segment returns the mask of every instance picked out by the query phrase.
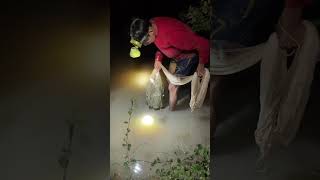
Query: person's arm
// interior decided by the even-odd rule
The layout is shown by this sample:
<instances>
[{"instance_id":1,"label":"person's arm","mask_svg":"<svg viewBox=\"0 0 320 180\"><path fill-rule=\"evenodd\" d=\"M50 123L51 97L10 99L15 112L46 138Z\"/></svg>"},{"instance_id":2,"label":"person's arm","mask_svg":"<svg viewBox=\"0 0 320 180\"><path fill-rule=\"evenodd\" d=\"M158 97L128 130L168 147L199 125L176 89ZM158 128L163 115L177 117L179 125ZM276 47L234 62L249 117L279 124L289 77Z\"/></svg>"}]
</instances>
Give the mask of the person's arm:
<instances>
[{"instance_id":1,"label":"person's arm","mask_svg":"<svg viewBox=\"0 0 320 180\"><path fill-rule=\"evenodd\" d=\"M163 58L163 53L162 55L161 51L158 50L155 55L155 61L157 61L162 62Z\"/></svg>"},{"instance_id":2,"label":"person's arm","mask_svg":"<svg viewBox=\"0 0 320 180\"><path fill-rule=\"evenodd\" d=\"M160 71L162 62L163 56L162 52L161 52L158 50L155 55L154 69L158 71Z\"/></svg>"}]
</instances>

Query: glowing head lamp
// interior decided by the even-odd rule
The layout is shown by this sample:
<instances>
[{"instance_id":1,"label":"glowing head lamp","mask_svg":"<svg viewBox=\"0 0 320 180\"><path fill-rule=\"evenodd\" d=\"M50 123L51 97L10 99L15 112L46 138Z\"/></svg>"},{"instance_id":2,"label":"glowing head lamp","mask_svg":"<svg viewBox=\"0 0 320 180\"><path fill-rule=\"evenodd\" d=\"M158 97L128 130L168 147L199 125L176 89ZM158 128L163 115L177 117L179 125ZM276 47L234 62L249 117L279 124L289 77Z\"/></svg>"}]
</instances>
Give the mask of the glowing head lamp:
<instances>
[{"instance_id":1,"label":"glowing head lamp","mask_svg":"<svg viewBox=\"0 0 320 180\"><path fill-rule=\"evenodd\" d=\"M140 56L141 54L138 48L141 48L142 45L143 44L133 39L132 38L130 42L134 47L131 48L130 53L130 57L135 58L141 57Z\"/></svg>"},{"instance_id":2,"label":"glowing head lamp","mask_svg":"<svg viewBox=\"0 0 320 180\"><path fill-rule=\"evenodd\" d=\"M140 57L141 53L140 54L139 48L141 48L143 44L143 43L147 38L148 34L146 34L142 39L141 41L138 41L132 38L131 38L130 42L134 47L131 48L130 53L130 57L135 58L136 58Z\"/></svg>"}]
</instances>

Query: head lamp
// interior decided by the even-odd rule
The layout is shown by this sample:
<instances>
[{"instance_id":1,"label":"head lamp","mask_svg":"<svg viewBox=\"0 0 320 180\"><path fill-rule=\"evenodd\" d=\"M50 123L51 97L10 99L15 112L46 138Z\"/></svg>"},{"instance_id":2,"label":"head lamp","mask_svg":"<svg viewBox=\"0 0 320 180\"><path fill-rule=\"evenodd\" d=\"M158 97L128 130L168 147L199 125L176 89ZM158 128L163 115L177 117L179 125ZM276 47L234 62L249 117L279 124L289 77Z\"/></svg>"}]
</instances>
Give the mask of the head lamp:
<instances>
[{"instance_id":1,"label":"head lamp","mask_svg":"<svg viewBox=\"0 0 320 180\"><path fill-rule=\"evenodd\" d=\"M130 53L130 57L135 58L136 58L140 57L141 53L139 50L139 48L141 48L143 44L144 41L146 40L147 36L146 34L142 39L141 41L138 41L132 38L131 38L130 42L134 47L131 48Z\"/></svg>"},{"instance_id":2,"label":"head lamp","mask_svg":"<svg viewBox=\"0 0 320 180\"><path fill-rule=\"evenodd\" d=\"M141 48L142 47L142 43L133 39L131 39L130 42L131 44L138 48Z\"/></svg>"},{"instance_id":3,"label":"head lamp","mask_svg":"<svg viewBox=\"0 0 320 180\"><path fill-rule=\"evenodd\" d=\"M141 57L140 56L141 54L138 48L136 47L132 47L130 51L130 57L135 58Z\"/></svg>"},{"instance_id":4,"label":"head lamp","mask_svg":"<svg viewBox=\"0 0 320 180\"><path fill-rule=\"evenodd\" d=\"M141 54L138 48L140 48L142 45L143 44L133 39L132 38L130 42L134 47L131 48L130 53L130 57L135 58L141 57L140 56Z\"/></svg>"}]
</instances>

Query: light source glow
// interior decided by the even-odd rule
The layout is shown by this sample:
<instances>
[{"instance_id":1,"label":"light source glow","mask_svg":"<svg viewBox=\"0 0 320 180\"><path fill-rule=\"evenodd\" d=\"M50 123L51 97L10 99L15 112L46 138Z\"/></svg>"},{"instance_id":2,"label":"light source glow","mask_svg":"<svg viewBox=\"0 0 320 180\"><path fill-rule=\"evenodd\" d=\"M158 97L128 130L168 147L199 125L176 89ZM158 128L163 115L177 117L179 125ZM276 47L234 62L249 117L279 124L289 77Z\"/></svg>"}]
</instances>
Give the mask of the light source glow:
<instances>
[{"instance_id":1,"label":"light source glow","mask_svg":"<svg viewBox=\"0 0 320 180\"><path fill-rule=\"evenodd\" d=\"M145 115L142 119L142 124L146 126L150 126L153 125L154 121L153 117L149 115Z\"/></svg>"},{"instance_id":2,"label":"light source glow","mask_svg":"<svg viewBox=\"0 0 320 180\"><path fill-rule=\"evenodd\" d=\"M144 87L147 83L149 80L149 78L150 74L145 72L138 72L135 77L135 80L138 85L142 87Z\"/></svg>"},{"instance_id":3,"label":"light source glow","mask_svg":"<svg viewBox=\"0 0 320 180\"><path fill-rule=\"evenodd\" d=\"M133 169L134 173L139 174L142 170L141 165L138 163L136 163Z\"/></svg>"},{"instance_id":4,"label":"light source glow","mask_svg":"<svg viewBox=\"0 0 320 180\"><path fill-rule=\"evenodd\" d=\"M158 136L162 132L163 128L161 124L161 119L159 119L159 116L155 113L150 112L146 112L140 116L135 120L133 121L134 123L135 131L137 135L142 136L146 136L150 138L150 137L154 136Z\"/></svg>"}]
</instances>

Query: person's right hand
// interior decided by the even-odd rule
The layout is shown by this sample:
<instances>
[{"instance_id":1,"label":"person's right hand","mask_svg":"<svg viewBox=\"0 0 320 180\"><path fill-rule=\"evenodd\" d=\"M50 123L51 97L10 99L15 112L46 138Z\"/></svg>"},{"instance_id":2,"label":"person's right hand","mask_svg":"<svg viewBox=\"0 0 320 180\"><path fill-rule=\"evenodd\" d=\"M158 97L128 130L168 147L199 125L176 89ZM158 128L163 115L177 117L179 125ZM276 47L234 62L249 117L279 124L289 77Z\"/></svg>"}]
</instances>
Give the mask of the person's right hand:
<instances>
[{"instance_id":1,"label":"person's right hand","mask_svg":"<svg viewBox=\"0 0 320 180\"><path fill-rule=\"evenodd\" d=\"M159 61L155 60L154 67L154 69L158 72L159 72L161 68L161 64L163 64Z\"/></svg>"}]
</instances>

